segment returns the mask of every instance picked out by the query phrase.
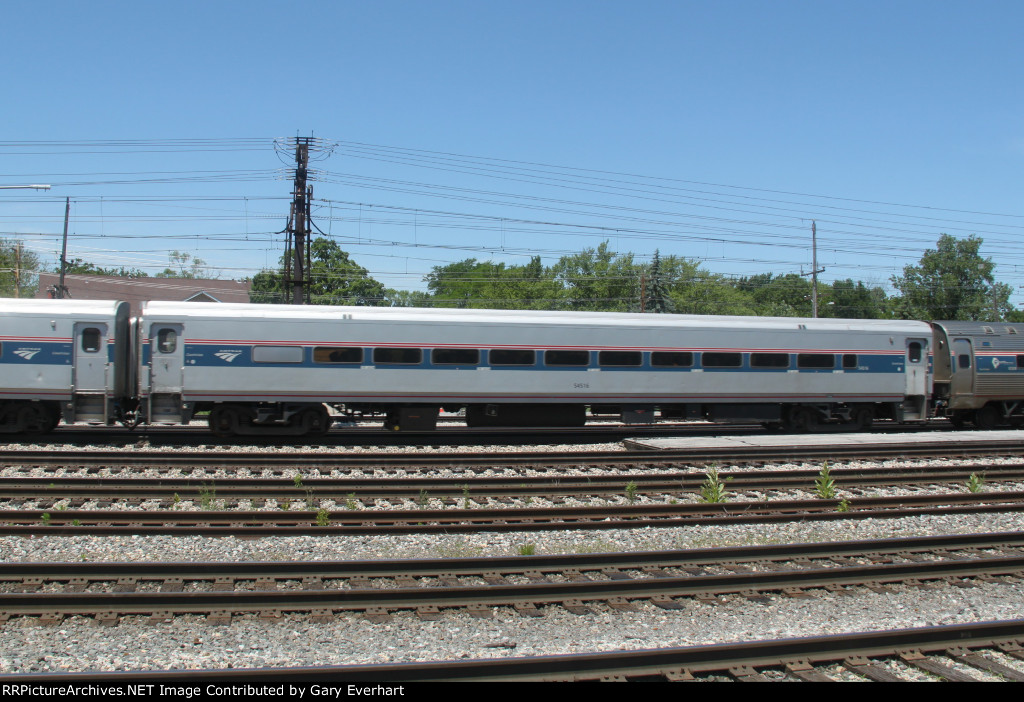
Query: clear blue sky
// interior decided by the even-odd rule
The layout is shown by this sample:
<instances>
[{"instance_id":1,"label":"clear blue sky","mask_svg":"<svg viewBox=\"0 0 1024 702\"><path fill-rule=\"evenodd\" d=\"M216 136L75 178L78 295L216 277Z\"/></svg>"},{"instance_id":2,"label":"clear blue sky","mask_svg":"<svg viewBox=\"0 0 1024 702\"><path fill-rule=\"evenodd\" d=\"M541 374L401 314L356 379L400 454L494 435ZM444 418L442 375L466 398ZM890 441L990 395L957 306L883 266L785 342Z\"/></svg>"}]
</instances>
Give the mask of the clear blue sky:
<instances>
[{"instance_id":1,"label":"clear blue sky","mask_svg":"<svg viewBox=\"0 0 1024 702\"><path fill-rule=\"evenodd\" d=\"M655 252L698 258L712 271L735 274L810 270L810 219L816 219L825 280L850 277L882 285L946 233L982 235L1000 281L1024 286L1024 90L1024 2L1010 1L665 1L487 0L335 2L57 2L5 5L0 35L4 100L0 184L53 183L50 192L0 190L0 236L18 236L52 263L59 249L65 197L72 197L70 257L160 271L172 249L200 257L224 277L243 277L278 262L290 194L289 154L274 152L273 139L312 135L336 146L314 165L315 221L388 287L415 289L432 266L469 257L521 263L534 252L546 261L607 239L615 249L647 258Z\"/></svg>"}]
</instances>

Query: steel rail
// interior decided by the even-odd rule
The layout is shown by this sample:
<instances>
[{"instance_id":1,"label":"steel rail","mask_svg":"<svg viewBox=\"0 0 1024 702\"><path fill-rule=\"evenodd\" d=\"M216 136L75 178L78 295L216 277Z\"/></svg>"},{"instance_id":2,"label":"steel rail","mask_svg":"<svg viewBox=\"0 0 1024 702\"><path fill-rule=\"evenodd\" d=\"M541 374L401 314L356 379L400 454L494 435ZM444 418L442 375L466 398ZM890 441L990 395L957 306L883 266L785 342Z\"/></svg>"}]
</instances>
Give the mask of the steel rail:
<instances>
[{"instance_id":1,"label":"steel rail","mask_svg":"<svg viewBox=\"0 0 1024 702\"><path fill-rule=\"evenodd\" d=\"M688 526L697 523L707 524L762 523L867 518L889 518L933 514L993 513L1019 510L1024 502L1024 492L990 492L973 494L941 495L932 494L844 500L846 511L838 511L841 503L835 499L752 501L709 504L644 504L595 507L495 508L387 510L350 510L327 512L269 510L205 511L149 510L0 510L0 535L64 535L149 534L218 536L349 535L399 533L474 533L482 531L528 531Z\"/></svg>"},{"instance_id":2,"label":"steel rail","mask_svg":"<svg viewBox=\"0 0 1024 702\"><path fill-rule=\"evenodd\" d=\"M294 580L305 578L376 578L402 575L417 577L436 577L442 575L462 575L585 572L607 570L641 570L655 568L682 568L726 564L783 562L797 560L844 558L877 559L894 556L905 557L909 554L958 552L971 557L981 550L1024 550L1024 531L809 543L719 547L680 550L443 559L381 559L350 561L154 562L0 562L0 582L16 583L28 579L39 584L45 581L106 581L129 577L139 580L212 580L216 578Z\"/></svg>"},{"instance_id":3,"label":"steel rail","mask_svg":"<svg viewBox=\"0 0 1024 702\"><path fill-rule=\"evenodd\" d=\"M775 570L721 574L690 575L683 577L617 578L553 583L543 577L522 585L496 581L486 585L401 586L396 588L357 587L341 589L241 590L130 592L34 592L0 593L0 618L12 616L128 615L235 614L254 612L277 617L286 612L316 612L325 617L335 612L385 612L410 609L435 612L442 608L478 608L561 605L571 608L594 602L626 603L630 600L644 599L669 610L683 607L671 598L780 591L871 584L875 586L912 581L1024 575L1024 554L1012 557L985 557L951 560Z\"/></svg>"},{"instance_id":4,"label":"steel rail","mask_svg":"<svg viewBox=\"0 0 1024 702\"><path fill-rule=\"evenodd\" d=\"M188 683L295 683L320 684L348 682L383 683L393 691L404 683L423 682L575 681L628 679L687 680L696 675L722 674L737 679L756 679L751 676L765 670L805 671L809 666L839 663L865 675L871 675L872 660L911 654L947 654L964 656L981 649L999 648L1019 656L1021 640L1024 636L1024 620L1006 620L899 630L863 632L824 636L680 647L550 656L329 666L211 670L160 670L0 675L3 682L49 683L58 684L103 682L116 684L173 682Z\"/></svg>"},{"instance_id":5,"label":"steel rail","mask_svg":"<svg viewBox=\"0 0 1024 702\"><path fill-rule=\"evenodd\" d=\"M360 499L411 498L422 497L424 491L430 496L444 499L496 497L594 495L623 494L629 482L637 494L655 494L697 492L706 479L705 472L687 472L588 475L442 478L428 477L376 478L307 478L298 473L298 486L295 478L225 478L171 477L147 478L55 476L51 478L0 477L0 499L55 499L72 498L76 501L114 499L195 499L214 486L219 498L244 499L263 499L277 497L298 500L308 498L344 500L353 496ZM987 465L958 468L945 467L846 469L833 469L829 475L841 488L919 485L960 482L975 474L983 475L986 483L1024 480L1024 465ZM806 469L770 471L721 471L717 474L734 491L771 490L813 490L821 471Z\"/></svg>"},{"instance_id":6,"label":"steel rail","mask_svg":"<svg viewBox=\"0 0 1024 702\"><path fill-rule=\"evenodd\" d=\"M384 467L415 468L431 466L492 468L496 466L562 466L566 464L596 462L608 464L688 462L704 463L731 460L777 461L791 459L901 457L967 457L1001 455L1020 456L1023 450L1019 441L1007 440L967 443L952 440L893 444L870 444L815 446L802 445L795 436L793 445L780 447L696 447L691 449L570 452L550 452L437 454L381 453L343 454L316 452L305 453L293 452L272 454L247 452L209 451L182 453L151 451L56 451L10 450L0 451L0 463L7 465L28 464L43 466L53 465L116 466L148 465L222 467L279 467L283 469L302 467Z\"/></svg>"}]
</instances>

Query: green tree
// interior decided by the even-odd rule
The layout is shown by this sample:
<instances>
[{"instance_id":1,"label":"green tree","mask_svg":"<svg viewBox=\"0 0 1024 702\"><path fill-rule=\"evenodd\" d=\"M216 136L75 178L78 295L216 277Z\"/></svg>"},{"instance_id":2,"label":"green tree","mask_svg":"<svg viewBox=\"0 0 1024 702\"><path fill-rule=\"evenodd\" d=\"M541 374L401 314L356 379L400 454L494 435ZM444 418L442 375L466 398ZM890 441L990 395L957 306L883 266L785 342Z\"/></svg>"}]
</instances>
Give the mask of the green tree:
<instances>
[{"instance_id":1,"label":"green tree","mask_svg":"<svg viewBox=\"0 0 1024 702\"><path fill-rule=\"evenodd\" d=\"M431 307L435 306L433 299L429 293L421 291L406 291L387 288L384 293L383 305L393 307Z\"/></svg>"},{"instance_id":2,"label":"green tree","mask_svg":"<svg viewBox=\"0 0 1024 702\"><path fill-rule=\"evenodd\" d=\"M564 307L571 310L622 311L638 311L640 307L639 301L641 276L645 273L644 266L633 261L633 253L618 254L609 250L608 242L604 241L596 249L588 248L579 253L562 257L552 268L555 280L564 290Z\"/></svg>"},{"instance_id":3,"label":"green tree","mask_svg":"<svg viewBox=\"0 0 1024 702\"><path fill-rule=\"evenodd\" d=\"M993 273L995 265L990 258L981 257L980 250L983 240L973 234L966 239L959 239L942 233L935 249L926 250L918 265L904 266L903 276L892 276L892 283L901 295L895 302L896 315L906 319L939 320L1002 320L1013 309L1008 300L1013 289L1008 285L995 281Z\"/></svg>"},{"instance_id":4,"label":"green tree","mask_svg":"<svg viewBox=\"0 0 1024 702\"><path fill-rule=\"evenodd\" d=\"M436 266L424 279L430 292L433 296L434 306L445 307L507 309L551 309L562 296L561 286L555 280L551 269L544 267L539 256L535 256L525 265L508 265L491 261L479 261L473 258L442 266Z\"/></svg>"},{"instance_id":5,"label":"green tree","mask_svg":"<svg viewBox=\"0 0 1024 702\"><path fill-rule=\"evenodd\" d=\"M156 278L181 278L186 279L209 278L215 278L219 277L219 272L212 272L206 269L207 265L205 261L186 252L172 251L169 255L170 266L163 271L156 274Z\"/></svg>"},{"instance_id":6,"label":"green tree","mask_svg":"<svg viewBox=\"0 0 1024 702\"><path fill-rule=\"evenodd\" d=\"M497 282L505 275L505 264L491 261L479 261L474 258L470 258L442 266L435 266L424 279L437 307L476 308L489 308L500 301L496 296L495 290Z\"/></svg>"},{"instance_id":7,"label":"green tree","mask_svg":"<svg viewBox=\"0 0 1024 702\"><path fill-rule=\"evenodd\" d=\"M812 283L805 278L795 273L777 275L770 273L764 273L742 278L736 284L737 289L748 294L753 301L755 314L763 316L781 316L812 317Z\"/></svg>"},{"instance_id":8,"label":"green tree","mask_svg":"<svg viewBox=\"0 0 1024 702\"><path fill-rule=\"evenodd\" d=\"M661 265L662 275L670 298L672 311L681 314L726 315L751 315L755 314L753 301L749 295L739 290L732 281L718 274L712 273L701 267L698 261L672 256L662 258Z\"/></svg>"},{"instance_id":9,"label":"green tree","mask_svg":"<svg viewBox=\"0 0 1024 702\"><path fill-rule=\"evenodd\" d=\"M839 318L880 319L888 317L888 309L886 293L881 287L868 288L862 281L853 282L852 278L833 282L824 292L823 299L824 305L820 305L820 316Z\"/></svg>"},{"instance_id":10,"label":"green tree","mask_svg":"<svg viewBox=\"0 0 1024 702\"><path fill-rule=\"evenodd\" d=\"M40 268L40 259L35 253L25 248L22 242L8 239L0 239L0 297L15 297L30 298L35 296L38 284L38 272Z\"/></svg>"},{"instance_id":11,"label":"green tree","mask_svg":"<svg viewBox=\"0 0 1024 702\"><path fill-rule=\"evenodd\" d=\"M656 249L647 275L644 305L645 311L653 313L665 313L671 311L672 303L669 297L663 274L660 255L660 251Z\"/></svg>"},{"instance_id":12,"label":"green tree","mask_svg":"<svg viewBox=\"0 0 1024 702\"><path fill-rule=\"evenodd\" d=\"M148 277L148 274L140 269L134 268L129 269L124 267L112 268L103 268L79 258L75 258L67 261L67 265L64 272L68 275L97 275L127 277L133 278ZM53 273L61 273L61 268L59 261L53 268Z\"/></svg>"},{"instance_id":13,"label":"green tree","mask_svg":"<svg viewBox=\"0 0 1024 702\"><path fill-rule=\"evenodd\" d=\"M311 304L328 305L377 305L386 304L387 298L384 286L370 276L367 270L351 260L348 253L342 250L336 242L319 236L310 243L310 253L311 263L310 272L309 300ZM284 280L284 256L281 256L281 269L277 271L264 270L253 277L250 295L250 302L285 303L290 302L292 293L290 287L286 290Z\"/></svg>"}]
</instances>

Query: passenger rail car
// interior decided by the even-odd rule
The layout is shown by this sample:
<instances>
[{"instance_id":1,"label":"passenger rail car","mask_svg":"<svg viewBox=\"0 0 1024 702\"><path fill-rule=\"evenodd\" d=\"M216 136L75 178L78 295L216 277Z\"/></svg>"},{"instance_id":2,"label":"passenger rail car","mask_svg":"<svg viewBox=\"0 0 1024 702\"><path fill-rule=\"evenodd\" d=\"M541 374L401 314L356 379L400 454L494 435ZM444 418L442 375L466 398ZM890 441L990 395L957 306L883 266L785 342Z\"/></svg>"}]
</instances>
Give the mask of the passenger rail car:
<instances>
[{"instance_id":1,"label":"passenger rail car","mask_svg":"<svg viewBox=\"0 0 1024 702\"><path fill-rule=\"evenodd\" d=\"M1002 424L1024 424L1024 325L984 322L938 321L932 323L937 351L934 372L934 379L937 411L949 417L958 429L970 421L977 428L990 429Z\"/></svg>"},{"instance_id":2,"label":"passenger rail car","mask_svg":"<svg viewBox=\"0 0 1024 702\"><path fill-rule=\"evenodd\" d=\"M0 433L39 433L51 430L62 417L68 422L82 421L110 424L122 416L124 399L130 396L131 365L129 304L122 302L61 300L0 300Z\"/></svg>"},{"instance_id":3,"label":"passenger rail car","mask_svg":"<svg viewBox=\"0 0 1024 702\"><path fill-rule=\"evenodd\" d=\"M760 423L772 427L804 432L826 423L867 429L876 418L918 422L937 415L983 427L1024 419L1024 341L1012 325L972 323L514 311L148 302L133 320L125 302L6 300L0 306L0 432L45 432L59 422L184 424L202 415L216 434L323 434L339 416L384 415L390 429L432 429L441 409L463 412L469 426L579 426L591 415L618 415L626 422L650 422L660 417Z\"/></svg>"},{"instance_id":4,"label":"passenger rail car","mask_svg":"<svg viewBox=\"0 0 1024 702\"><path fill-rule=\"evenodd\" d=\"M272 428L284 433L319 433L331 426L326 405L348 412L384 412L391 428L433 428L439 408L463 409L471 426L582 425L588 406L612 410L633 421L660 415L728 421L751 420L802 430L821 422L850 422L866 428L876 416L923 420L929 399L928 355L931 328L919 322L775 319L694 316L355 307L301 307L147 302L140 319L139 400L142 420L152 423L187 423L196 412L208 411L212 429L223 434L263 432Z\"/></svg>"}]
</instances>

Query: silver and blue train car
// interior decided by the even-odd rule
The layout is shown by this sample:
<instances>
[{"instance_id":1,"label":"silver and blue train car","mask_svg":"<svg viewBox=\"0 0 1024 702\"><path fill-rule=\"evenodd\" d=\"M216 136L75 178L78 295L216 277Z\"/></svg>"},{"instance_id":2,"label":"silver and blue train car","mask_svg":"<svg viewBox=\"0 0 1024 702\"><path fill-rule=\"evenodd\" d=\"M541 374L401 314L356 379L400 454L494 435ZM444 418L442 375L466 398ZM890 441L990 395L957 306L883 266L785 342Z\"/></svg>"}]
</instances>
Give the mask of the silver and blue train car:
<instances>
[{"instance_id":1,"label":"silver and blue train car","mask_svg":"<svg viewBox=\"0 0 1024 702\"><path fill-rule=\"evenodd\" d=\"M1004 322L938 321L932 323L936 347L934 375L937 414L948 417L955 427L960 428L969 423L980 429L990 429L1000 425L1024 423L1024 325Z\"/></svg>"},{"instance_id":2,"label":"silver and blue train car","mask_svg":"<svg viewBox=\"0 0 1024 702\"><path fill-rule=\"evenodd\" d=\"M382 413L391 429L433 428L439 408L464 411L470 426L581 425L589 412L616 412L627 421L650 421L654 416L700 418L721 421L749 420L805 431L822 422L849 423L865 428L877 417L905 420L926 419L930 398L931 327L920 322L514 311L149 302L139 319L138 394L143 421L180 424L207 410L212 430L223 435L266 432L312 434L325 432L332 422L327 406L344 413Z\"/></svg>"},{"instance_id":3,"label":"silver and blue train car","mask_svg":"<svg viewBox=\"0 0 1024 702\"><path fill-rule=\"evenodd\" d=\"M63 300L0 299L0 433L40 433L51 430L60 420L110 424L120 419L126 402L130 402L131 338L129 305L123 302Z\"/></svg>"}]
</instances>

